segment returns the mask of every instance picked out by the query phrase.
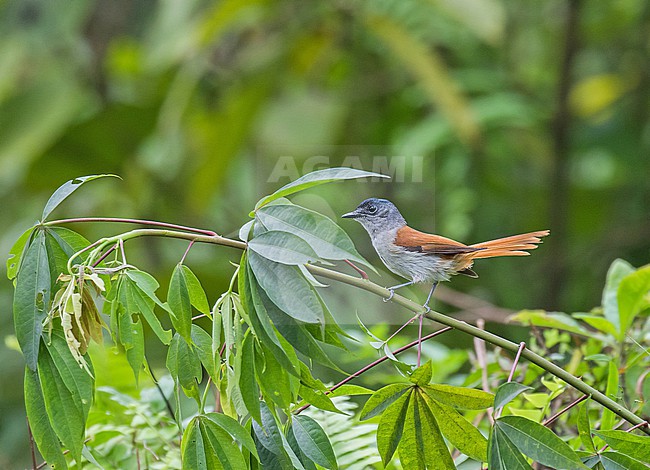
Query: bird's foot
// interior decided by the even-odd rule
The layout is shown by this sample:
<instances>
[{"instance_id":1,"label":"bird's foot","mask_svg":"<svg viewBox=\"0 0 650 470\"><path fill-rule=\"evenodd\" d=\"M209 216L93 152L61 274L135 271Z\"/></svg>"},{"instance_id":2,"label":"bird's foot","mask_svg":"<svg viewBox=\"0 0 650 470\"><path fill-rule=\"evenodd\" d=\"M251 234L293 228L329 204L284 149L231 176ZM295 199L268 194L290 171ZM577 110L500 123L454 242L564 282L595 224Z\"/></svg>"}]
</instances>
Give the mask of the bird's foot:
<instances>
[{"instance_id":1,"label":"bird's foot","mask_svg":"<svg viewBox=\"0 0 650 470\"><path fill-rule=\"evenodd\" d=\"M426 304L423 306L425 310L421 315L425 315L431 312L431 308L427 305Z\"/></svg>"},{"instance_id":2,"label":"bird's foot","mask_svg":"<svg viewBox=\"0 0 650 470\"><path fill-rule=\"evenodd\" d=\"M384 301L382 302L388 302L394 297L395 293L395 291L394 290L389 288L389 293L390 291L389 297L381 299Z\"/></svg>"}]
</instances>

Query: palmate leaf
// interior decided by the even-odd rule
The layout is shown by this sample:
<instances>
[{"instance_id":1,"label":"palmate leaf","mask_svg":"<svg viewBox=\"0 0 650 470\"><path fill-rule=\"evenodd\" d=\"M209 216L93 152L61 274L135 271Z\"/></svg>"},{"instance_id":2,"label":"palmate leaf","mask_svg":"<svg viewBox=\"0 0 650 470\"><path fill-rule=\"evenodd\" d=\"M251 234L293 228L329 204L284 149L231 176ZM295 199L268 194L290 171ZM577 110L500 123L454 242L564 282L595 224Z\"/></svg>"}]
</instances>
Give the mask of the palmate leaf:
<instances>
[{"instance_id":1,"label":"palmate leaf","mask_svg":"<svg viewBox=\"0 0 650 470\"><path fill-rule=\"evenodd\" d=\"M121 295L119 299L129 313L133 313L137 312L142 314L154 332L163 344L169 344L172 337L171 331L165 330L154 312L154 305L157 305L169 313L169 307L161 302L155 294L159 285L155 278L147 273L142 271L133 269L125 272L122 286L120 290Z\"/></svg>"},{"instance_id":2,"label":"palmate leaf","mask_svg":"<svg viewBox=\"0 0 650 470\"><path fill-rule=\"evenodd\" d=\"M592 438L591 431L591 426L589 416L588 406L589 400L587 400L580 406L577 421L577 426L580 439L584 447L589 451L595 451L596 449L595 445Z\"/></svg>"},{"instance_id":3,"label":"palmate leaf","mask_svg":"<svg viewBox=\"0 0 650 470\"><path fill-rule=\"evenodd\" d=\"M187 265L182 265L183 272L185 276L186 283L189 294L191 305L198 311L203 314L210 315L210 308L205 291L202 286L200 281Z\"/></svg>"},{"instance_id":4,"label":"palmate leaf","mask_svg":"<svg viewBox=\"0 0 650 470\"><path fill-rule=\"evenodd\" d=\"M19 270L27 248L31 244L29 242L36 228L36 225L26 230L16 241L10 250L7 257L6 266L7 276L9 280L14 280Z\"/></svg>"},{"instance_id":5,"label":"palmate leaf","mask_svg":"<svg viewBox=\"0 0 650 470\"><path fill-rule=\"evenodd\" d=\"M376 392L367 400L360 414L360 420L366 420L383 413L391 405L405 394L410 391L412 387L408 384L400 384L387 385Z\"/></svg>"},{"instance_id":6,"label":"palmate leaf","mask_svg":"<svg viewBox=\"0 0 650 470\"><path fill-rule=\"evenodd\" d=\"M225 470L247 470L248 468L236 441L223 429L214 422L204 416L198 416L197 418L203 441L203 447L206 452L206 460L209 464L205 468L222 468Z\"/></svg>"},{"instance_id":7,"label":"palmate leaf","mask_svg":"<svg viewBox=\"0 0 650 470\"><path fill-rule=\"evenodd\" d=\"M192 346L186 342L177 332L174 336L169 346L166 361L166 366L173 378L182 386L187 395L200 401L198 394L198 385L202 378L202 371L200 359Z\"/></svg>"},{"instance_id":8,"label":"palmate leaf","mask_svg":"<svg viewBox=\"0 0 650 470\"><path fill-rule=\"evenodd\" d=\"M477 410L486 409L494 405L494 395L484 391L471 388L459 387L443 384L429 384L422 387L432 398L443 403L456 408L471 410Z\"/></svg>"},{"instance_id":9,"label":"palmate leaf","mask_svg":"<svg viewBox=\"0 0 650 470\"><path fill-rule=\"evenodd\" d=\"M412 372L409 378L410 381L414 384L421 386L427 385L431 381L432 375L432 366L431 361L427 361L427 362Z\"/></svg>"},{"instance_id":10,"label":"palmate leaf","mask_svg":"<svg viewBox=\"0 0 650 470\"><path fill-rule=\"evenodd\" d=\"M370 177L385 178L391 178L388 176L351 168L330 168L311 172L284 186L270 195L263 198L255 205L255 211L275 200L280 198L318 185L336 181ZM251 212L251 216L255 215Z\"/></svg>"},{"instance_id":11,"label":"palmate leaf","mask_svg":"<svg viewBox=\"0 0 650 470\"><path fill-rule=\"evenodd\" d=\"M377 445L384 467L391 460L401 440L406 419L407 412L412 395L413 388L409 387L408 392L403 394L386 408L381 417L377 430Z\"/></svg>"},{"instance_id":12,"label":"palmate leaf","mask_svg":"<svg viewBox=\"0 0 650 470\"><path fill-rule=\"evenodd\" d=\"M170 309L172 313L171 318L172 324L178 333L187 341L191 341L192 309L186 275L182 264L177 264L173 271L170 282L167 300Z\"/></svg>"},{"instance_id":13,"label":"palmate leaf","mask_svg":"<svg viewBox=\"0 0 650 470\"><path fill-rule=\"evenodd\" d=\"M404 468L415 469L456 469L453 461L440 431L437 421L423 398L423 394L417 392L412 395L408 408L402 436L399 446L399 454L401 462Z\"/></svg>"},{"instance_id":14,"label":"palmate leaf","mask_svg":"<svg viewBox=\"0 0 650 470\"><path fill-rule=\"evenodd\" d=\"M258 460L257 450L249 431L242 426L238 421L221 413L207 413L205 417L231 435L233 439L239 443L251 453Z\"/></svg>"},{"instance_id":15,"label":"palmate leaf","mask_svg":"<svg viewBox=\"0 0 650 470\"><path fill-rule=\"evenodd\" d=\"M90 175L76 178L68 181L59 187L52 195L45 205L42 216L42 221L45 221L52 211L65 199L82 185L87 182L104 177L114 177L119 178L119 176L111 174L100 174L98 175Z\"/></svg>"},{"instance_id":16,"label":"palmate leaf","mask_svg":"<svg viewBox=\"0 0 650 470\"><path fill-rule=\"evenodd\" d=\"M521 452L539 463L555 468L570 469L587 469L582 463L576 453L563 441L550 430L538 423L519 416L505 416L496 420L495 425L512 441Z\"/></svg>"},{"instance_id":17,"label":"palmate leaf","mask_svg":"<svg viewBox=\"0 0 650 470\"><path fill-rule=\"evenodd\" d=\"M328 260L342 260L347 259L364 265L374 269L357 251L347 233L329 218L321 214L293 204L273 204L256 211L256 217L267 230L288 232L306 241L319 257Z\"/></svg>"},{"instance_id":18,"label":"palmate leaf","mask_svg":"<svg viewBox=\"0 0 650 470\"><path fill-rule=\"evenodd\" d=\"M627 455L615 452L602 452L599 457L602 464L605 470L648 470L649 467L638 460Z\"/></svg>"},{"instance_id":19,"label":"palmate leaf","mask_svg":"<svg viewBox=\"0 0 650 470\"><path fill-rule=\"evenodd\" d=\"M489 440L488 449L488 462L490 470L529 470L532 468L519 450L499 427L494 426Z\"/></svg>"},{"instance_id":20,"label":"palmate leaf","mask_svg":"<svg viewBox=\"0 0 650 470\"><path fill-rule=\"evenodd\" d=\"M44 231L39 230L31 244L27 249L19 271L17 275L13 304L14 325L17 339L23 353L27 366L32 370L36 370L39 353L40 340L43 327L43 321L46 317L50 302L51 292L51 279Z\"/></svg>"},{"instance_id":21,"label":"palmate leaf","mask_svg":"<svg viewBox=\"0 0 650 470\"><path fill-rule=\"evenodd\" d=\"M304 470L302 463L291 447L289 443L280 430L275 418L268 406L265 402L261 401L259 406L261 417L261 422L253 421L252 426L258 452L262 468L283 469L291 470L295 468L299 470Z\"/></svg>"},{"instance_id":22,"label":"palmate leaf","mask_svg":"<svg viewBox=\"0 0 650 470\"><path fill-rule=\"evenodd\" d=\"M299 385L296 378L295 386L292 385L289 375L281 365L270 350L261 343L255 345L256 352L255 357L255 367L257 380L265 400L270 403L275 403L278 407L284 411L288 411L289 406L293 401L293 391L297 392L297 389Z\"/></svg>"}]
</instances>

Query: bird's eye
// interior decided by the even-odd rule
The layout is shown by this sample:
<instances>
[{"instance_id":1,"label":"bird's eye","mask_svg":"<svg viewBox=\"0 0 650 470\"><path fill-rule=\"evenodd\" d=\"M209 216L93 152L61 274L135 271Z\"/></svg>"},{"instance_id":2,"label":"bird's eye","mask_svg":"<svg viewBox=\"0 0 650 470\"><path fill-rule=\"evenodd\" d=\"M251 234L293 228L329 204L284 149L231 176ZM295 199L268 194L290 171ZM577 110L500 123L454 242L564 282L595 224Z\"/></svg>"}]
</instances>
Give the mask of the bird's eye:
<instances>
[{"instance_id":1,"label":"bird's eye","mask_svg":"<svg viewBox=\"0 0 650 470\"><path fill-rule=\"evenodd\" d=\"M377 211L377 207L375 206L369 206L367 210L369 214L375 214Z\"/></svg>"}]
</instances>

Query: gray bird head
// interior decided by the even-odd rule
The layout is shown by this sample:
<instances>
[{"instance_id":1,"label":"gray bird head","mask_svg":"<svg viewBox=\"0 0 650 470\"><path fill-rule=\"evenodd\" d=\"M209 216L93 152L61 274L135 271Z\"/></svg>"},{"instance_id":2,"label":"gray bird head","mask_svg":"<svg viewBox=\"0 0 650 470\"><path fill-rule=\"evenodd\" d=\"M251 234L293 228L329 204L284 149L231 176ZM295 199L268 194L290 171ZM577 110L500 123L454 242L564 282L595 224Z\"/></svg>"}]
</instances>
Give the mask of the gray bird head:
<instances>
[{"instance_id":1,"label":"gray bird head","mask_svg":"<svg viewBox=\"0 0 650 470\"><path fill-rule=\"evenodd\" d=\"M344 218L354 218L364 227L371 236L387 231L397 229L406 225L406 221L393 203L385 199L369 198L364 201L353 211L342 216Z\"/></svg>"}]
</instances>

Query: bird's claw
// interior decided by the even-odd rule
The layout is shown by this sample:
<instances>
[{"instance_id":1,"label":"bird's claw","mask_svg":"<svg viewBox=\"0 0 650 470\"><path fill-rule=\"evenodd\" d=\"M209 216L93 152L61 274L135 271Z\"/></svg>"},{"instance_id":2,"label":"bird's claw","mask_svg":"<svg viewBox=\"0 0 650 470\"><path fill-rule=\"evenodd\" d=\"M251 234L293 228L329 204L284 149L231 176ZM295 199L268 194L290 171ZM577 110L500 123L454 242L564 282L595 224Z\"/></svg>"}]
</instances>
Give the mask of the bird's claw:
<instances>
[{"instance_id":1,"label":"bird's claw","mask_svg":"<svg viewBox=\"0 0 650 470\"><path fill-rule=\"evenodd\" d=\"M431 309L428 305L425 305L423 306L425 310L423 313L423 315L425 315L429 313L430 313Z\"/></svg>"},{"instance_id":2,"label":"bird's claw","mask_svg":"<svg viewBox=\"0 0 650 470\"><path fill-rule=\"evenodd\" d=\"M395 293L394 290L390 289L388 289L390 293L389 297L383 299L382 298L383 302L388 302L393 298Z\"/></svg>"}]
</instances>

